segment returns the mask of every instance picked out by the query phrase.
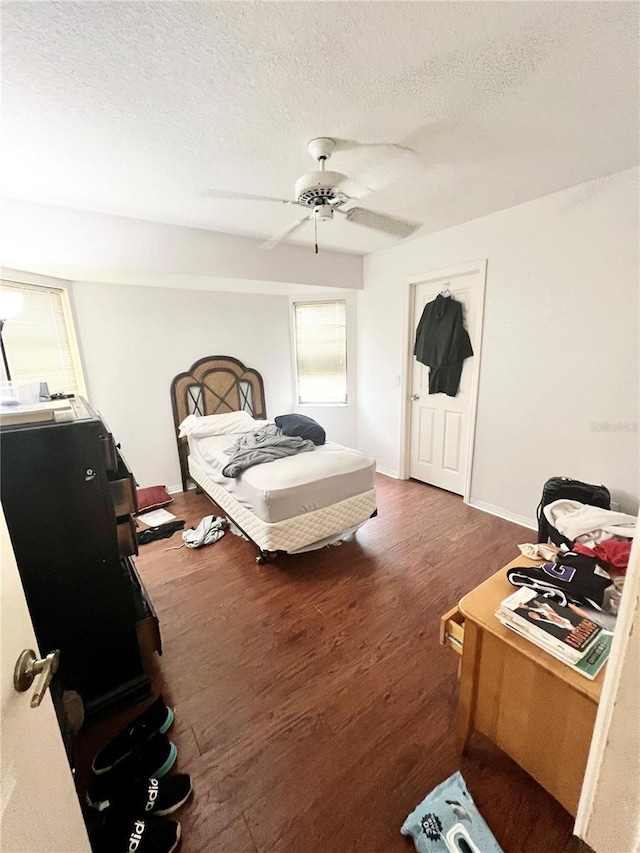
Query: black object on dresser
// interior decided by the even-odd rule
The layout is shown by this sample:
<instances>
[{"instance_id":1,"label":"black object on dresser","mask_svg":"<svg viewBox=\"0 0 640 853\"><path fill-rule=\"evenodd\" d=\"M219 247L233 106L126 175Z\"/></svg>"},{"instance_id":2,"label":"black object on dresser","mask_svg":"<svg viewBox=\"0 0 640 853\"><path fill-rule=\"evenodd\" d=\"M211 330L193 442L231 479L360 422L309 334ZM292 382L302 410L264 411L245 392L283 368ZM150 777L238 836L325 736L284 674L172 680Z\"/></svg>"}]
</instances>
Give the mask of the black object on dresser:
<instances>
[{"instance_id":1,"label":"black object on dresser","mask_svg":"<svg viewBox=\"0 0 640 853\"><path fill-rule=\"evenodd\" d=\"M131 556L138 553L133 515L137 511L135 481L103 420L80 398L70 401L69 420L1 426L0 433L0 487L2 503L41 653L61 649L58 677L64 689L76 690L82 696L87 714L98 712L121 700L138 701L150 692L140 649L162 652L158 621Z\"/></svg>"}]
</instances>

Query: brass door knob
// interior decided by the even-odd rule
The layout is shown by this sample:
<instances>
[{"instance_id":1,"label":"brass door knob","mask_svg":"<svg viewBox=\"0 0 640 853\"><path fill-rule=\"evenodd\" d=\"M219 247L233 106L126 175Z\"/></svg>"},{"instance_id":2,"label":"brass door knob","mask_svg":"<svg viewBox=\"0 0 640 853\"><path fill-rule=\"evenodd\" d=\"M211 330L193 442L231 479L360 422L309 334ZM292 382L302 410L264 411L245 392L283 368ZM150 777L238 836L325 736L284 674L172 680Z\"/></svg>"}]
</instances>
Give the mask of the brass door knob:
<instances>
[{"instance_id":1,"label":"brass door knob","mask_svg":"<svg viewBox=\"0 0 640 853\"><path fill-rule=\"evenodd\" d=\"M41 703L43 697L50 684L52 678L58 668L60 653L59 649L52 652L42 659L38 659L33 650L27 649L20 653L15 666L13 679L14 689L18 692L25 692L30 688L37 676L40 676L30 702L32 708L38 707Z\"/></svg>"}]
</instances>

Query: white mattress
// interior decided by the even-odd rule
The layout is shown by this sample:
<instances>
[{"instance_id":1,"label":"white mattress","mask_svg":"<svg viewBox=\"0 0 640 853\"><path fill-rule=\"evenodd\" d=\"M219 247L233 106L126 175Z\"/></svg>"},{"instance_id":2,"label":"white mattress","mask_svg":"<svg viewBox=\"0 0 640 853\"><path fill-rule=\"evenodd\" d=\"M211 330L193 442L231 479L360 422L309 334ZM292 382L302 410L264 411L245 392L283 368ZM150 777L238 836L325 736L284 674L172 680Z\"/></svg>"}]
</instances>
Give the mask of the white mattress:
<instances>
[{"instance_id":1,"label":"white mattress","mask_svg":"<svg viewBox=\"0 0 640 853\"><path fill-rule=\"evenodd\" d=\"M317 447L312 451L249 467L237 478L223 477L222 470L230 458L224 451L235 443L236 435L225 436L189 437L190 459L195 461L208 480L222 487L242 506L265 523L275 523L316 511L373 490L375 469L374 460L357 451L332 442Z\"/></svg>"},{"instance_id":2,"label":"white mattress","mask_svg":"<svg viewBox=\"0 0 640 853\"><path fill-rule=\"evenodd\" d=\"M190 456L188 464L191 476L223 511L228 514L246 535L263 551L283 551L294 553L334 542L347 533L355 530L371 517L376 508L375 490L370 490L325 507L277 522L269 523L259 518L223 486L218 483L200 467L194 456Z\"/></svg>"}]
</instances>

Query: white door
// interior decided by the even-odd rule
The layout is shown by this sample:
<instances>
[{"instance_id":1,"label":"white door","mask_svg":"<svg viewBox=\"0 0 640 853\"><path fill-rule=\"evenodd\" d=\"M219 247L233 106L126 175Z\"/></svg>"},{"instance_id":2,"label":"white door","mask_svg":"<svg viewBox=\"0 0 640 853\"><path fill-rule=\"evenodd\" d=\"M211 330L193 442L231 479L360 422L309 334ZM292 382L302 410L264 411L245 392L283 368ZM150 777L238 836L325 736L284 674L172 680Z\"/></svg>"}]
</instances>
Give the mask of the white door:
<instances>
[{"instance_id":1,"label":"white door","mask_svg":"<svg viewBox=\"0 0 640 853\"><path fill-rule=\"evenodd\" d=\"M424 307L448 287L451 297L462 303L464 324L470 336L474 355L464 361L459 390L454 398L443 393L429 394L429 369L411 356L412 362L410 389L410 427L409 476L416 479L461 495L467 495L470 476L472 433L475 422L475 412L480 355L486 265L485 261L427 275L411 281L413 287L411 353L414 345L415 335Z\"/></svg>"},{"instance_id":2,"label":"white door","mask_svg":"<svg viewBox=\"0 0 640 853\"><path fill-rule=\"evenodd\" d=\"M18 656L25 649L38 650L3 512L0 512L0 528L1 550L0 579L1 699L0 724L2 739L0 770L0 853L90 853L90 847L51 698L48 691L39 707L31 709L30 702L35 684L25 692L16 692L13 686L13 671Z\"/></svg>"}]
</instances>

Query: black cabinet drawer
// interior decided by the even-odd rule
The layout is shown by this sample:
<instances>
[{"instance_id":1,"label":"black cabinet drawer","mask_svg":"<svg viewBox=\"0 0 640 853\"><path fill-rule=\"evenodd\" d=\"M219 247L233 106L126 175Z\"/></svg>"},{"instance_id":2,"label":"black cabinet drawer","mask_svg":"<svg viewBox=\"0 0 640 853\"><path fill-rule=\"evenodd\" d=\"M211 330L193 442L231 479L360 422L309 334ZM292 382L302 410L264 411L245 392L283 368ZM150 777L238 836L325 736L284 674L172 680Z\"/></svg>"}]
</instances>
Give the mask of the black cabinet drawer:
<instances>
[{"instance_id":1,"label":"black cabinet drawer","mask_svg":"<svg viewBox=\"0 0 640 853\"><path fill-rule=\"evenodd\" d=\"M132 583L137 621L136 628L139 646L143 657L150 657L154 651L162 655L162 645L158 618L135 565L132 560L126 558L125 564Z\"/></svg>"},{"instance_id":2,"label":"black cabinet drawer","mask_svg":"<svg viewBox=\"0 0 640 853\"><path fill-rule=\"evenodd\" d=\"M135 514L137 510L136 490L130 477L124 477L109 482L109 488L116 516L121 516Z\"/></svg>"},{"instance_id":3,"label":"black cabinet drawer","mask_svg":"<svg viewBox=\"0 0 640 853\"><path fill-rule=\"evenodd\" d=\"M109 488L113 502L116 516L131 515L138 512L136 484L134 477L119 449L116 446L116 461L117 467L115 473L115 477L109 477Z\"/></svg>"},{"instance_id":4,"label":"black cabinet drawer","mask_svg":"<svg viewBox=\"0 0 640 853\"><path fill-rule=\"evenodd\" d=\"M100 434L99 438L102 450L105 468L108 473L116 473L118 466L118 457L115 443L111 433Z\"/></svg>"},{"instance_id":5,"label":"black cabinet drawer","mask_svg":"<svg viewBox=\"0 0 640 853\"><path fill-rule=\"evenodd\" d=\"M131 517L127 517L117 522L117 534L118 548L120 557L125 557L138 554L138 549L136 533L136 526L134 521Z\"/></svg>"}]
</instances>

